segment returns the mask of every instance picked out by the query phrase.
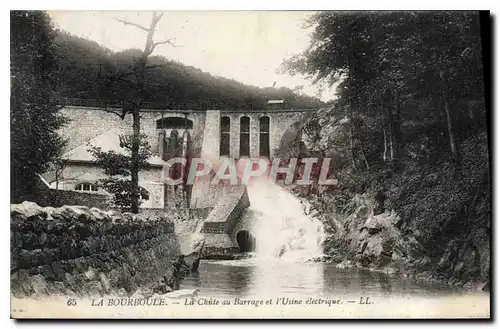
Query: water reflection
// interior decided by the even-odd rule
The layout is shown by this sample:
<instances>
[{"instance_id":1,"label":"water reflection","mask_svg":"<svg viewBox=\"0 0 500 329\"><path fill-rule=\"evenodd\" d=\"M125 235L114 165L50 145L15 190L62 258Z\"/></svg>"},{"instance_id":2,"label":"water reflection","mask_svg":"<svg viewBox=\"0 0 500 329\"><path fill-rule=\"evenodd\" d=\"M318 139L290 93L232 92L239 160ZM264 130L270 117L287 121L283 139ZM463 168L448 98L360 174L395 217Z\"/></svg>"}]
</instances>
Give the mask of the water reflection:
<instances>
[{"instance_id":1,"label":"water reflection","mask_svg":"<svg viewBox=\"0 0 500 329\"><path fill-rule=\"evenodd\" d=\"M254 279L253 280L253 275L255 268L250 266L244 267L238 267L236 270L231 271L230 267L227 267L228 275L229 282L227 283L230 285L229 289L235 293L235 296L243 296L247 294L249 290L251 283Z\"/></svg>"},{"instance_id":2,"label":"water reflection","mask_svg":"<svg viewBox=\"0 0 500 329\"><path fill-rule=\"evenodd\" d=\"M226 297L258 296L262 298L270 296L290 296L295 297L316 296L350 296L354 297L367 296L384 298L388 296L424 296L450 294L458 291L447 286L425 284L379 272L373 272L361 269L338 269L333 264L315 263L297 263L281 261L261 261L254 259L247 259L236 261L201 261L199 273L193 273L187 278L181 282L181 288L200 288L200 294L205 296Z\"/></svg>"}]
</instances>

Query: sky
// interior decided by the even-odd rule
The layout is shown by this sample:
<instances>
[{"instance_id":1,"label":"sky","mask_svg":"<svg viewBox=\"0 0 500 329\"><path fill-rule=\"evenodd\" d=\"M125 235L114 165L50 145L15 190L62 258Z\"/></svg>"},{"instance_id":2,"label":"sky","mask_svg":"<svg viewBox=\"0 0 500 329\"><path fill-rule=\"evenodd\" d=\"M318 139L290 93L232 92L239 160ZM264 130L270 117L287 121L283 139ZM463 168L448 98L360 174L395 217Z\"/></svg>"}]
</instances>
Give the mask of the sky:
<instances>
[{"instance_id":1,"label":"sky","mask_svg":"<svg viewBox=\"0 0 500 329\"><path fill-rule=\"evenodd\" d=\"M155 41L161 41L172 38L177 47L162 44L155 49L154 55L161 55L187 65L191 65L211 74L234 79L243 83L261 87L271 87L276 81L276 87L287 87L292 89L303 86L302 92L312 96L317 95L319 89L304 77L277 73L283 60L301 52L308 47L310 30L304 29L304 21L312 12L300 11L166 11L155 33ZM51 11L50 14L56 27L67 31L72 34L92 40L115 51L131 48L144 48L145 32L132 26L126 26L115 19L120 19L148 26L153 13L146 11ZM334 89L321 92L321 99L325 101L332 100Z\"/></svg>"}]
</instances>

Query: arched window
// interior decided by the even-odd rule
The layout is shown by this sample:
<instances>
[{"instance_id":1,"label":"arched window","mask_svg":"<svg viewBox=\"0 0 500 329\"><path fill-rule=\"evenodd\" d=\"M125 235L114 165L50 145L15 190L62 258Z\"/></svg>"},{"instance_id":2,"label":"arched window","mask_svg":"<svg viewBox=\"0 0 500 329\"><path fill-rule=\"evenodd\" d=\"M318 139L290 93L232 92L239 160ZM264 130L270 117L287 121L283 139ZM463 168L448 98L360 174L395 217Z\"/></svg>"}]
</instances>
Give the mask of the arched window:
<instances>
[{"instance_id":1,"label":"arched window","mask_svg":"<svg viewBox=\"0 0 500 329\"><path fill-rule=\"evenodd\" d=\"M98 190L98 188L96 184L86 182L84 183L80 183L75 186L74 190L78 191L89 192L97 192Z\"/></svg>"},{"instance_id":2,"label":"arched window","mask_svg":"<svg viewBox=\"0 0 500 329\"><path fill-rule=\"evenodd\" d=\"M230 118L226 116L222 117L221 116L220 131L220 156L229 156L230 154Z\"/></svg>"},{"instance_id":3,"label":"arched window","mask_svg":"<svg viewBox=\"0 0 500 329\"><path fill-rule=\"evenodd\" d=\"M145 201L149 200L149 192L144 188L139 186L139 199Z\"/></svg>"},{"instance_id":4,"label":"arched window","mask_svg":"<svg viewBox=\"0 0 500 329\"><path fill-rule=\"evenodd\" d=\"M159 119L156 121L156 125L157 129L193 129L193 121L188 119L184 117L164 117L166 118Z\"/></svg>"},{"instance_id":5,"label":"arched window","mask_svg":"<svg viewBox=\"0 0 500 329\"><path fill-rule=\"evenodd\" d=\"M270 142L269 138L270 124L270 119L268 116L264 116L259 119L259 136L260 134L259 143L259 152L260 156L264 156L269 158L270 154Z\"/></svg>"},{"instance_id":6,"label":"arched window","mask_svg":"<svg viewBox=\"0 0 500 329\"><path fill-rule=\"evenodd\" d=\"M141 201L140 207L143 208L151 208L152 206L152 196L151 198L149 191L144 188L139 186L140 191L139 196L139 198Z\"/></svg>"},{"instance_id":7,"label":"arched window","mask_svg":"<svg viewBox=\"0 0 500 329\"><path fill-rule=\"evenodd\" d=\"M243 156L249 156L250 150L250 119L248 116L244 116L240 118L240 151L239 153L240 157Z\"/></svg>"}]
</instances>

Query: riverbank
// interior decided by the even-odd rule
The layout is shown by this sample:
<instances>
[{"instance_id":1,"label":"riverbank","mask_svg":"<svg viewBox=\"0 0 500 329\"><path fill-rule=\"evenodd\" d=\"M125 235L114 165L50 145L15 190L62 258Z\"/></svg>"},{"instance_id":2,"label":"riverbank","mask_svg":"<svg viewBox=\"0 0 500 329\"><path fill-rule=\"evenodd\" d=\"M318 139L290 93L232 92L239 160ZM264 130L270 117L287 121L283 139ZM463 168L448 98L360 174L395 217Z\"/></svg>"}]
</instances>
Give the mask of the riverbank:
<instances>
[{"instance_id":1,"label":"riverbank","mask_svg":"<svg viewBox=\"0 0 500 329\"><path fill-rule=\"evenodd\" d=\"M373 197L367 194L357 195L350 201L351 210L343 217L327 211L336 207L330 207L326 209L316 196L310 197L301 196L295 189L288 189L299 198L303 205L303 213L319 220L325 225L325 232L326 236L323 247L325 255L311 260L336 264L337 268L358 268L387 274L401 278L409 278L428 283L457 286L469 291L489 291L490 283L475 272L467 274L459 271L466 266L477 267L477 264L469 264L477 260L475 252L460 252L463 256L454 267L458 266L458 271L454 271L446 277L441 270L449 263L458 261L449 252L442 255L438 258L431 259L412 231L406 232L400 229L402 220L393 210L374 215L374 211L377 205Z\"/></svg>"}]
</instances>

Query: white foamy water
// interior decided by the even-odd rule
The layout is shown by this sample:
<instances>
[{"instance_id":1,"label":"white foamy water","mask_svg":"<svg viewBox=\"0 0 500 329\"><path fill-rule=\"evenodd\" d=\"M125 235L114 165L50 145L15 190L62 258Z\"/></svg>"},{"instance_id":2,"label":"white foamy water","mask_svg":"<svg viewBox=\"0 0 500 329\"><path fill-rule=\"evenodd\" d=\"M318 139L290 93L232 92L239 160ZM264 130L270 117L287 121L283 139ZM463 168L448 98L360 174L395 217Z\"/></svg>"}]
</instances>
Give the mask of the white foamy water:
<instances>
[{"instance_id":1,"label":"white foamy water","mask_svg":"<svg viewBox=\"0 0 500 329\"><path fill-rule=\"evenodd\" d=\"M280 186L265 180L253 182L247 186L250 202L250 206L241 220L250 222L250 232L256 239L256 256L260 259L278 259L296 261L304 261L322 255L322 245L324 238L323 226L321 222L308 216L303 213L301 201L292 194Z\"/></svg>"}]
</instances>

